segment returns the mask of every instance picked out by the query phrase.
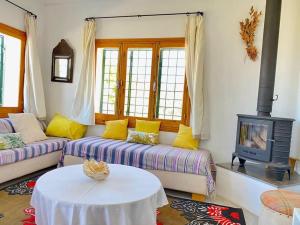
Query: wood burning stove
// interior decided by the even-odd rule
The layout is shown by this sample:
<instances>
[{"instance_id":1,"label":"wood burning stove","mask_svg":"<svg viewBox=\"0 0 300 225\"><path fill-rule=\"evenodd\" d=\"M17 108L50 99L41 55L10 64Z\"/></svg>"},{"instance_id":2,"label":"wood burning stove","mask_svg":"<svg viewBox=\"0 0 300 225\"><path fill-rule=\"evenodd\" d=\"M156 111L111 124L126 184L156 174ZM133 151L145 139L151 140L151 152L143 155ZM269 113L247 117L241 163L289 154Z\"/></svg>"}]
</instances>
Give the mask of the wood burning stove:
<instances>
[{"instance_id":1,"label":"wood burning stove","mask_svg":"<svg viewBox=\"0 0 300 225\"><path fill-rule=\"evenodd\" d=\"M236 146L235 153L233 153L232 164L234 160L237 156L240 161L240 166L244 166L246 160L250 160L258 162L266 163L273 166L275 169L277 165L280 168L284 167L288 168L290 149L292 131L293 119L284 118L268 117L259 116L243 115L239 114L238 117L237 131Z\"/></svg>"},{"instance_id":2,"label":"wood burning stove","mask_svg":"<svg viewBox=\"0 0 300 225\"><path fill-rule=\"evenodd\" d=\"M284 118L268 117L264 117L244 115L239 114L238 117L237 133L236 144L236 148L235 152L238 156L262 162L270 162L274 163L289 164L289 159L290 147L292 131L293 119Z\"/></svg>"},{"instance_id":3,"label":"wood burning stove","mask_svg":"<svg viewBox=\"0 0 300 225\"><path fill-rule=\"evenodd\" d=\"M238 157L240 162L240 166L244 166L246 160L252 160L257 162L266 163L274 173L277 180L282 180L284 174L286 170L289 172L289 161L290 147L292 131L293 119L271 117L272 105L274 100L273 98L276 69L278 42L280 24L281 4L281 0L267 0L266 3L263 44L261 62L260 76L257 107L257 116L242 115L238 115L237 137L236 142L236 149L232 156L232 165L235 158Z\"/></svg>"}]
</instances>

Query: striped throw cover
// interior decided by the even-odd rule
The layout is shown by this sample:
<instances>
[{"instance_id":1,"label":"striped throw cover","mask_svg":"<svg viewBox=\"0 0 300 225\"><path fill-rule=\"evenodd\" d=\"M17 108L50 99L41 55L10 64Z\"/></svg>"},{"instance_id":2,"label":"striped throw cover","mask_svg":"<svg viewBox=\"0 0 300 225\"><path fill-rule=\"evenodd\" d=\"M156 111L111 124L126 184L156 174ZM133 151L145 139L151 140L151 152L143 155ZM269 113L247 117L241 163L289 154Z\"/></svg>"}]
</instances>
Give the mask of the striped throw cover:
<instances>
[{"instance_id":1,"label":"striped throw cover","mask_svg":"<svg viewBox=\"0 0 300 225\"><path fill-rule=\"evenodd\" d=\"M0 118L0 133L15 133L15 130L11 121L9 118ZM43 131L45 131L47 126L47 125L46 121L42 120L38 120L40 126Z\"/></svg>"},{"instance_id":2,"label":"striped throw cover","mask_svg":"<svg viewBox=\"0 0 300 225\"><path fill-rule=\"evenodd\" d=\"M206 176L209 193L212 193L215 189L214 175L216 170L210 152L206 150L193 151L174 147L166 145L155 145L155 146L132 143L118 140L105 139L98 137L87 137L82 139L68 142L63 151L62 157L60 161L60 165L63 166L64 155L70 155L83 158L90 159L92 158L98 161L102 160L108 163L120 164L132 166L145 169L158 170L201 175Z\"/></svg>"},{"instance_id":3,"label":"striped throw cover","mask_svg":"<svg viewBox=\"0 0 300 225\"><path fill-rule=\"evenodd\" d=\"M15 133L15 131L13 127L12 122L7 118L1 118L0 121L0 133Z\"/></svg>"},{"instance_id":4,"label":"striped throw cover","mask_svg":"<svg viewBox=\"0 0 300 225\"><path fill-rule=\"evenodd\" d=\"M0 166L3 165L14 163L20 161L33 158L50 153L61 150L63 149L68 141L68 139L62 138L47 138L49 139L45 140L26 145L24 148L6 149L8 150L0 150Z\"/></svg>"}]
</instances>

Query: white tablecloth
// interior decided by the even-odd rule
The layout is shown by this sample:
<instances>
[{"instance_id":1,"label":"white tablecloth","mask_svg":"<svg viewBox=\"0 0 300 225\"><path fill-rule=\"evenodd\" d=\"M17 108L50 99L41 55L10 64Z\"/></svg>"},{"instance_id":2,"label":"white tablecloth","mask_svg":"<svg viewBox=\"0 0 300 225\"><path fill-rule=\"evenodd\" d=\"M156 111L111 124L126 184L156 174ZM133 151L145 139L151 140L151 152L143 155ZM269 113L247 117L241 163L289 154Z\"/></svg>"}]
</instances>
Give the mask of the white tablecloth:
<instances>
[{"instance_id":1,"label":"white tablecloth","mask_svg":"<svg viewBox=\"0 0 300 225\"><path fill-rule=\"evenodd\" d=\"M39 178L34 189L31 201L31 205L36 209L36 221L37 225L156 225L156 209L168 204L167 198L160 182L158 178L146 171L138 168L121 165L109 164L110 174L106 180L100 181L96 181L84 175L82 165L70 166L57 169L49 172Z\"/></svg>"}]
</instances>

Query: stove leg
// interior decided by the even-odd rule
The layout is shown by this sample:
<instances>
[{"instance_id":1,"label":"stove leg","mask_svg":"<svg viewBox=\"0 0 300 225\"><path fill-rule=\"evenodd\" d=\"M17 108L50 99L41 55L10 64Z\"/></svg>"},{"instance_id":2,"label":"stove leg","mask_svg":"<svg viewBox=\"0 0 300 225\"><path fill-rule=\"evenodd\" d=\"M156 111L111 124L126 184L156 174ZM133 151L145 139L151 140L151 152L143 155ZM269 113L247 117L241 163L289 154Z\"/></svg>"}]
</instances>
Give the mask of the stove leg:
<instances>
[{"instance_id":1,"label":"stove leg","mask_svg":"<svg viewBox=\"0 0 300 225\"><path fill-rule=\"evenodd\" d=\"M240 167L244 167L245 165L246 160L244 159L239 158L240 165L238 166Z\"/></svg>"}]
</instances>

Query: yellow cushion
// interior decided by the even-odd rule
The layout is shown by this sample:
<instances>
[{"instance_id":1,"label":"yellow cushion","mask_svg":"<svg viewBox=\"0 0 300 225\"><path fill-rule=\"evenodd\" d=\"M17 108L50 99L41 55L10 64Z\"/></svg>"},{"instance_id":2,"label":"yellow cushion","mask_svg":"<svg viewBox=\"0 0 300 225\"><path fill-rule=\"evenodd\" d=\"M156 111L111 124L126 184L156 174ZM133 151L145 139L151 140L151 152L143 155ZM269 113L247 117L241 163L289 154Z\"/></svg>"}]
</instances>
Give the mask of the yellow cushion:
<instances>
[{"instance_id":1,"label":"yellow cushion","mask_svg":"<svg viewBox=\"0 0 300 225\"><path fill-rule=\"evenodd\" d=\"M48 136L63 137L68 138L73 140L82 138L85 134L88 126L80 124L60 114L56 114L50 122L46 130L46 135Z\"/></svg>"},{"instance_id":2,"label":"yellow cushion","mask_svg":"<svg viewBox=\"0 0 300 225\"><path fill-rule=\"evenodd\" d=\"M140 120L136 120L136 126L135 131L149 133L159 134L160 124L162 122L158 121L154 121Z\"/></svg>"},{"instance_id":3,"label":"yellow cushion","mask_svg":"<svg viewBox=\"0 0 300 225\"><path fill-rule=\"evenodd\" d=\"M103 138L114 139L122 140L126 140L127 138L127 131L128 119L124 119L126 120L118 120L110 121L106 121L106 125L104 133L102 135Z\"/></svg>"},{"instance_id":4,"label":"yellow cushion","mask_svg":"<svg viewBox=\"0 0 300 225\"><path fill-rule=\"evenodd\" d=\"M192 128L184 125L180 124L178 133L173 143L173 146L176 147L184 148L188 149L197 150L199 145L199 141L197 139L193 138L192 132Z\"/></svg>"}]
</instances>

